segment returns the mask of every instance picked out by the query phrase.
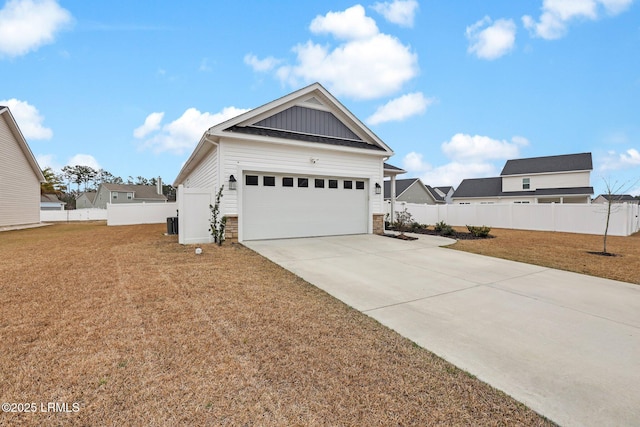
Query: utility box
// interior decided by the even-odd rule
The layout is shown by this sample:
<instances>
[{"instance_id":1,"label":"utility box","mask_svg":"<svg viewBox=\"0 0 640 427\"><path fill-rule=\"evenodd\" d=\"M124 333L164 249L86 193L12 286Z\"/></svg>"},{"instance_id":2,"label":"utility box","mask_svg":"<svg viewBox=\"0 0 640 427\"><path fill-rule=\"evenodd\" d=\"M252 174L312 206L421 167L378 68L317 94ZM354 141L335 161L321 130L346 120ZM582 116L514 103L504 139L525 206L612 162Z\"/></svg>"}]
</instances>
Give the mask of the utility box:
<instances>
[{"instance_id":1,"label":"utility box","mask_svg":"<svg viewBox=\"0 0 640 427\"><path fill-rule=\"evenodd\" d=\"M178 217L168 217L167 220L167 234L170 235L177 235L178 233Z\"/></svg>"}]
</instances>

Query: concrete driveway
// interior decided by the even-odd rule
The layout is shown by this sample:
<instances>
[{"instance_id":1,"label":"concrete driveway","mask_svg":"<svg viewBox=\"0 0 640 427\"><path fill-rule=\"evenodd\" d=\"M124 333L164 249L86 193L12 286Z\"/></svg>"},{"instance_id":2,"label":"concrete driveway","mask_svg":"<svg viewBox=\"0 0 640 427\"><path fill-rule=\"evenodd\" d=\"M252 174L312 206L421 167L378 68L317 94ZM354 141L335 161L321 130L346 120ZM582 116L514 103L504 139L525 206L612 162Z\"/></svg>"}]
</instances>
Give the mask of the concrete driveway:
<instances>
[{"instance_id":1,"label":"concrete driveway","mask_svg":"<svg viewBox=\"0 0 640 427\"><path fill-rule=\"evenodd\" d=\"M568 426L640 425L640 286L456 251L438 246L452 243L449 239L421 235L418 241L405 241L372 235L344 236L245 242L247 246L346 303L518 400L557 423Z\"/></svg>"}]
</instances>

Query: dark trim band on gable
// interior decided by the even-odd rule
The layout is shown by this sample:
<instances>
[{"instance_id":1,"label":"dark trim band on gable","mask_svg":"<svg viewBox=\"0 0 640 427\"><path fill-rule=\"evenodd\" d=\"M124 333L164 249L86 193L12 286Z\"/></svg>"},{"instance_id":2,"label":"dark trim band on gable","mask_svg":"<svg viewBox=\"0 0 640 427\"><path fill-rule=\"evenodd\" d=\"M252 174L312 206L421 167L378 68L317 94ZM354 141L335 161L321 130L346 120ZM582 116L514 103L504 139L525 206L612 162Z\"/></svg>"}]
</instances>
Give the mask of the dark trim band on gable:
<instances>
[{"instance_id":1,"label":"dark trim band on gable","mask_svg":"<svg viewBox=\"0 0 640 427\"><path fill-rule=\"evenodd\" d=\"M365 142L360 141L345 139L323 136L304 134L294 132L272 129L262 128L250 126L236 126L225 129L225 132L230 132L253 135L301 141L356 148L366 149L378 151L386 151L382 148Z\"/></svg>"}]
</instances>

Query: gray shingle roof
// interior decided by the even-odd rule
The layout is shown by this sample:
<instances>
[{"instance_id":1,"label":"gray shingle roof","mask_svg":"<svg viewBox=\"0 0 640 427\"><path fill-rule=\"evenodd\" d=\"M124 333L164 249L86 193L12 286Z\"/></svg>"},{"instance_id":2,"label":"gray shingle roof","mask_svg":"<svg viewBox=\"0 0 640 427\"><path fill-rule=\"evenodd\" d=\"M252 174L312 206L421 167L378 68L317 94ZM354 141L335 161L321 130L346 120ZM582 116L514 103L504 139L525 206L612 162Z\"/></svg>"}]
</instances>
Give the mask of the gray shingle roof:
<instances>
[{"instance_id":1,"label":"gray shingle roof","mask_svg":"<svg viewBox=\"0 0 640 427\"><path fill-rule=\"evenodd\" d=\"M157 200L167 200L166 196L162 194L158 194L156 186L146 185L113 184L109 183L105 183L101 184L109 191L126 192L134 192L134 199Z\"/></svg>"},{"instance_id":2,"label":"gray shingle roof","mask_svg":"<svg viewBox=\"0 0 640 427\"><path fill-rule=\"evenodd\" d=\"M402 194L410 186L419 179L417 178L410 178L408 179L402 179L396 180L396 197ZM391 196L391 180L384 180L384 198L388 200Z\"/></svg>"},{"instance_id":3,"label":"gray shingle roof","mask_svg":"<svg viewBox=\"0 0 640 427\"><path fill-rule=\"evenodd\" d=\"M279 138L302 141L350 147L380 151L384 151L383 148L361 141L323 136L299 133L281 130L263 128L248 126L233 126L224 130L224 131L239 133Z\"/></svg>"},{"instance_id":4,"label":"gray shingle roof","mask_svg":"<svg viewBox=\"0 0 640 427\"><path fill-rule=\"evenodd\" d=\"M597 197L602 197L607 200L609 201L620 202L636 202L640 201L636 198L628 194L621 195L617 195L611 194L613 195L605 194L601 194Z\"/></svg>"},{"instance_id":5,"label":"gray shingle roof","mask_svg":"<svg viewBox=\"0 0 640 427\"><path fill-rule=\"evenodd\" d=\"M491 177L488 178L464 179L455 191L453 195L454 198L473 197L497 197L502 191L502 177Z\"/></svg>"},{"instance_id":6,"label":"gray shingle roof","mask_svg":"<svg viewBox=\"0 0 640 427\"><path fill-rule=\"evenodd\" d=\"M574 154L529 158L508 160L505 165L500 175L502 176L511 175L529 174L555 172L580 171L589 170L593 170L592 161L592 157L591 153Z\"/></svg>"}]
</instances>

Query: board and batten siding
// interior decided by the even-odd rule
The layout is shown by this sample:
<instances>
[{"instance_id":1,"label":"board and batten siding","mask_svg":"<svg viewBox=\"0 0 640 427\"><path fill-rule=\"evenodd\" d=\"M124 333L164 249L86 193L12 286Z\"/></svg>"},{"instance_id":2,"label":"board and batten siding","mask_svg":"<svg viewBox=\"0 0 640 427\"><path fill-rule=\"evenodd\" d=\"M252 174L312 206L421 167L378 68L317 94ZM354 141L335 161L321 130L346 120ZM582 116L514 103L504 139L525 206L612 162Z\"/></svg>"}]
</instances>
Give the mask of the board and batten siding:
<instances>
[{"instance_id":1,"label":"board and batten siding","mask_svg":"<svg viewBox=\"0 0 640 427\"><path fill-rule=\"evenodd\" d=\"M221 140L220 149L223 154L222 181L227 189L228 178L231 174L235 176L240 187L242 177L238 170L283 173L289 173L298 175L344 177L354 178L371 179L370 188L374 188L376 181L382 186L383 178L383 157L364 153L338 151L324 148L320 145L316 147L306 147L250 141L233 140L229 141ZM238 191L224 191L224 214L238 214ZM371 189L371 207L373 213L381 213L383 209L383 194L375 195ZM310 159L317 159L315 164Z\"/></svg>"},{"instance_id":2,"label":"board and batten siding","mask_svg":"<svg viewBox=\"0 0 640 427\"><path fill-rule=\"evenodd\" d=\"M217 189L218 185L218 168L219 160L218 162L219 151L217 146L213 146L199 163L184 180L184 184L185 188L212 188Z\"/></svg>"},{"instance_id":3,"label":"board and batten siding","mask_svg":"<svg viewBox=\"0 0 640 427\"><path fill-rule=\"evenodd\" d=\"M4 115L0 115L0 184L3 188L0 192L0 226L7 226L36 223L40 223L40 182L26 157L31 153L25 153L16 139L8 124Z\"/></svg>"}]
</instances>

